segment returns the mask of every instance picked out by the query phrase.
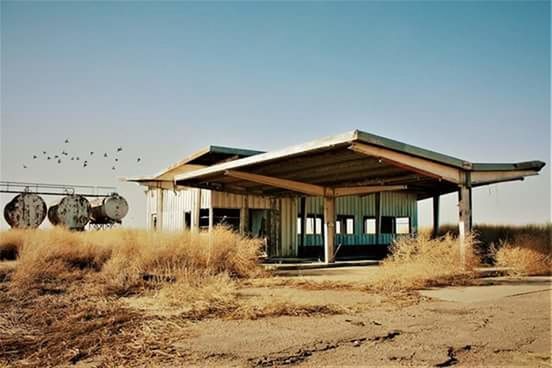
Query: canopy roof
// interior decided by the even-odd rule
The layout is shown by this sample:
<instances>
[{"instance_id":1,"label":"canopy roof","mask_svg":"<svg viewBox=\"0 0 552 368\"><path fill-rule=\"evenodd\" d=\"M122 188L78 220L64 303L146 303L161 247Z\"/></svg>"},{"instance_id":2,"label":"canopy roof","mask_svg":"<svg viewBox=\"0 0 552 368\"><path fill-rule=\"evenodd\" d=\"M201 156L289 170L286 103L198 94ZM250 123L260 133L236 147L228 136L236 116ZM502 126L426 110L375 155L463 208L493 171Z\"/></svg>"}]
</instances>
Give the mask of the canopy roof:
<instances>
[{"instance_id":1,"label":"canopy roof","mask_svg":"<svg viewBox=\"0 0 552 368\"><path fill-rule=\"evenodd\" d=\"M474 163L386 138L356 130L350 132L271 152L256 154L243 158L177 174L173 177L177 185L203 188L236 193L246 193L273 196L318 195L342 195L363 194L376 191L395 190L406 190L417 193L420 199L457 190L460 184L475 186L513 180L522 180L525 176L536 175L545 164L540 161L513 163Z\"/></svg>"},{"instance_id":2,"label":"canopy roof","mask_svg":"<svg viewBox=\"0 0 552 368\"><path fill-rule=\"evenodd\" d=\"M222 162L226 162L263 153L262 151L253 150L230 147L210 145L195 152L181 160L175 163L153 176L129 178L123 179L126 181L139 183L145 185L160 187L174 187L174 177L179 174L210 166Z\"/></svg>"}]
</instances>

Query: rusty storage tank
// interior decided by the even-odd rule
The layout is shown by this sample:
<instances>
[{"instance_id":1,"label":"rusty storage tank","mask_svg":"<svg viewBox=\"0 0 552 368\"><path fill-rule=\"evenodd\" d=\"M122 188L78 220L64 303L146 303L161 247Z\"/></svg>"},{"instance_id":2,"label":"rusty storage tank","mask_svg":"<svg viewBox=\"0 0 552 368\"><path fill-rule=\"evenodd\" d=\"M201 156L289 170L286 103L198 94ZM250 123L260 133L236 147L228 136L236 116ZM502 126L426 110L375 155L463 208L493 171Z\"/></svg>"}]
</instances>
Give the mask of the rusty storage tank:
<instances>
[{"instance_id":1,"label":"rusty storage tank","mask_svg":"<svg viewBox=\"0 0 552 368\"><path fill-rule=\"evenodd\" d=\"M52 224L66 227L73 230L82 230L90 220L91 212L91 206L88 200L84 196L74 194L63 197L59 203L50 207L48 211L48 219Z\"/></svg>"},{"instance_id":2,"label":"rusty storage tank","mask_svg":"<svg viewBox=\"0 0 552 368\"><path fill-rule=\"evenodd\" d=\"M125 217L128 212L129 208L128 204L125 198L116 193L115 193L103 198L98 198L91 201L92 208L91 217L91 222L98 224L120 223L123 218Z\"/></svg>"},{"instance_id":3,"label":"rusty storage tank","mask_svg":"<svg viewBox=\"0 0 552 368\"><path fill-rule=\"evenodd\" d=\"M25 192L17 195L8 203L6 205L4 209L4 217L7 223L13 228L38 228L45 218L46 217L47 209L45 201L38 194Z\"/></svg>"}]
</instances>

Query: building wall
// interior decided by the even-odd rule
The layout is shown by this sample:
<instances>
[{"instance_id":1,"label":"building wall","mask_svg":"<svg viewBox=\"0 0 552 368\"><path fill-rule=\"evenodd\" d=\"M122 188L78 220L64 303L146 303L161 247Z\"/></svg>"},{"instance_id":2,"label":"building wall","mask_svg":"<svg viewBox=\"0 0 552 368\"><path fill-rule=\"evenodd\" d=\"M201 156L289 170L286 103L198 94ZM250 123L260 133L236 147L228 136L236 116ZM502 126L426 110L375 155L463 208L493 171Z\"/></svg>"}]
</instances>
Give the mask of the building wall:
<instances>
[{"instance_id":1,"label":"building wall","mask_svg":"<svg viewBox=\"0 0 552 368\"><path fill-rule=\"evenodd\" d=\"M300 236L297 232L297 219L300 211L298 198L284 198L274 199L256 196L247 196L247 204L249 209L271 209L275 211L269 222L277 229L277 234L272 234L271 238L275 238L277 244L273 247L270 256L277 257L297 257L300 253ZM198 194L200 190L191 188L174 191L163 189L151 188L146 191L146 224L149 229L154 229L154 217L157 216L157 229L173 231L185 229L185 212L192 212ZM355 219L354 224L354 234L340 234L336 235L337 244L348 247L361 246L376 244L391 244L395 235L391 234L380 234L378 239L373 235L364 234L363 223L365 216L376 216L376 194L358 197L341 197L336 199L336 215L353 215ZM417 230L417 200L415 194L403 192L382 192L381 197L381 216L410 217L411 230L414 234ZM208 209L212 204L214 208L243 208L246 197L240 195L211 191L201 189L201 208ZM307 197L306 202L306 213L323 216L323 199L319 197ZM305 246L323 246L323 235L305 235ZM193 227L194 216L192 214L191 219Z\"/></svg>"},{"instance_id":2,"label":"building wall","mask_svg":"<svg viewBox=\"0 0 552 368\"><path fill-rule=\"evenodd\" d=\"M336 215L354 215L354 234L336 234L336 243L344 246L355 246L377 244L391 244L395 236L392 234L380 234L378 240L375 235L364 234L364 216L376 216L376 194L357 197L341 197L336 199ZM383 192L381 195L381 216L410 217L411 231L413 233L417 232L417 199L415 194L404 192ZM323 198L319 197L308 197L306 200L306 213L323 216ZM305 246L321 246L323 243L323 235L305 235ZM297 244L300 244L300 239L301 235L297 234Z\"/></svg>"},{"instance_id":3,"label":"building wall","mask_svg":"<svg viewBox=\"0 0 552 368\"><path fill-rule=\"evenodd\" d=\"M201 191L201 209L208 209L212 204L214 208L233 208L240 209L244 204L245 196L236 194L219 192L202 189L191 188L181 189L175 191L171 190L156 188L150 188L146 190L146 225L148 229L154 229L154 218L157 217L157 229L171 231L181 230L185 228L185 212L192 212L199 191ZM258 196L249 195L247 198L247 204L248 208L257 209L267 209L271 208L271 199ZM193 227L194 216L191 217Z\"/></svg>"}]
</instances>

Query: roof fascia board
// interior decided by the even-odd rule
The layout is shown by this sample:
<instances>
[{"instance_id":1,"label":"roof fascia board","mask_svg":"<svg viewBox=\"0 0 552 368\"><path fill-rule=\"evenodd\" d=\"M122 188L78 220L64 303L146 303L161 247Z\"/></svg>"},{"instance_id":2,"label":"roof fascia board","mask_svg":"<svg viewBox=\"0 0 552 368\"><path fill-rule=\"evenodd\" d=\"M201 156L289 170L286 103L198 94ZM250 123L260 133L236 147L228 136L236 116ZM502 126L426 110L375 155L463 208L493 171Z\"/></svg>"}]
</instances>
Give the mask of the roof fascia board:
<instances>
[{"instance_id":1,"label":"roof fascia board","mask_svg":"<svg viewBox=\"0 0 552 368\"><path fill-rule=\"evenodd\" d=\"M358 141L369 144L386 148L396 151L442 163L448 165L458 167L464 169L470 169L472 164L467 161L440 153L394 140L361 131L358 131Z\"/></svg>"},{"instance_id":2,"label":"roof fascia board","mask_svg":"<svg viewBox=\"0 0 552 368\"><path fill-rule=\"evenodd\" d=\"M357 131L353 131L342 134L324 138L317 140L294 146L270 152L265 153L211 166L204 169L200 169L189 173L180 174L175 177L176 181L202 177L207 175L225 173L223 171L235 169L254 164L279 159L310 152L338 145L352 142L357 136Z\"/></svg>"}]
</instances>

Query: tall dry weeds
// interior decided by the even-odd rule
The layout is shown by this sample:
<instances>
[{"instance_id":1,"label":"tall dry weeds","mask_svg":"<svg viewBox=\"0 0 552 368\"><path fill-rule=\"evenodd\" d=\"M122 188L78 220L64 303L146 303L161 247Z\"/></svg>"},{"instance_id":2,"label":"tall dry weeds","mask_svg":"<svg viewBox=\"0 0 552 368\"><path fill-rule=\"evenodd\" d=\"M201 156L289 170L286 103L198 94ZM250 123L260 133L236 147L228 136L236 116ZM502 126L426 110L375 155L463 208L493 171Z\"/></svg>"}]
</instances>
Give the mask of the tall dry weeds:
<instances>
[{"instance_id":1,"label":"tall dry weeds","mask_svg":"<svg viewBox=\"0 0 552 368\"><path fill-rule=\"evenodd\" d=\"M11 243L18 243L18 264L12 279L15 286L19 288L29 288L50 280L67 280L77 271L94 271L97 275L97 282L103 284L107 293L122 294L127 293L140 286L145 281L175 281L176 276L192 270L197 277L224 273L234 277L249 277L259 272L257 261L261 242L240 235L226 228L218 227L210 234L203 233L195 234L187 231L179 232L154 232L139 230L116 229L104 231L88 232L73 232L60 228L27 232L8 232L12 238Z\"/></svg>"},{"instance_id":2,"label":"tall dry weeds","mask_svg":"<svg viewBox=\"0 0 552 368\"><path fill-rule=\"evenodd\" d=\"M552 273L552 247L550 233L541 232L532 234L527 233L515 236L512 240L502 242L498 245L495 256L497 266L506 267L511 275L519 276L534 275L548 275Z\"/></svg>"},{"instance_id":3,"label":"tall dry weeds","mask_svg":"<svg viewBox=\"0 0 552 368\"><path fill-rule=\"evenodd\" d=\"M422 234L417 237L401 237L391 246L391 254L384 260L373 278L369 282L373 289L392 292L399 291L405 291L424 288L429 286L446 285L465 282L475 276L474 269L480 262L479 257L474 250L475 240L473 235L468 236L465 242L465 262L464 264L460 253L459 240L449 234L432 240L427 234Z\"/></svg>"}]
</instances>

